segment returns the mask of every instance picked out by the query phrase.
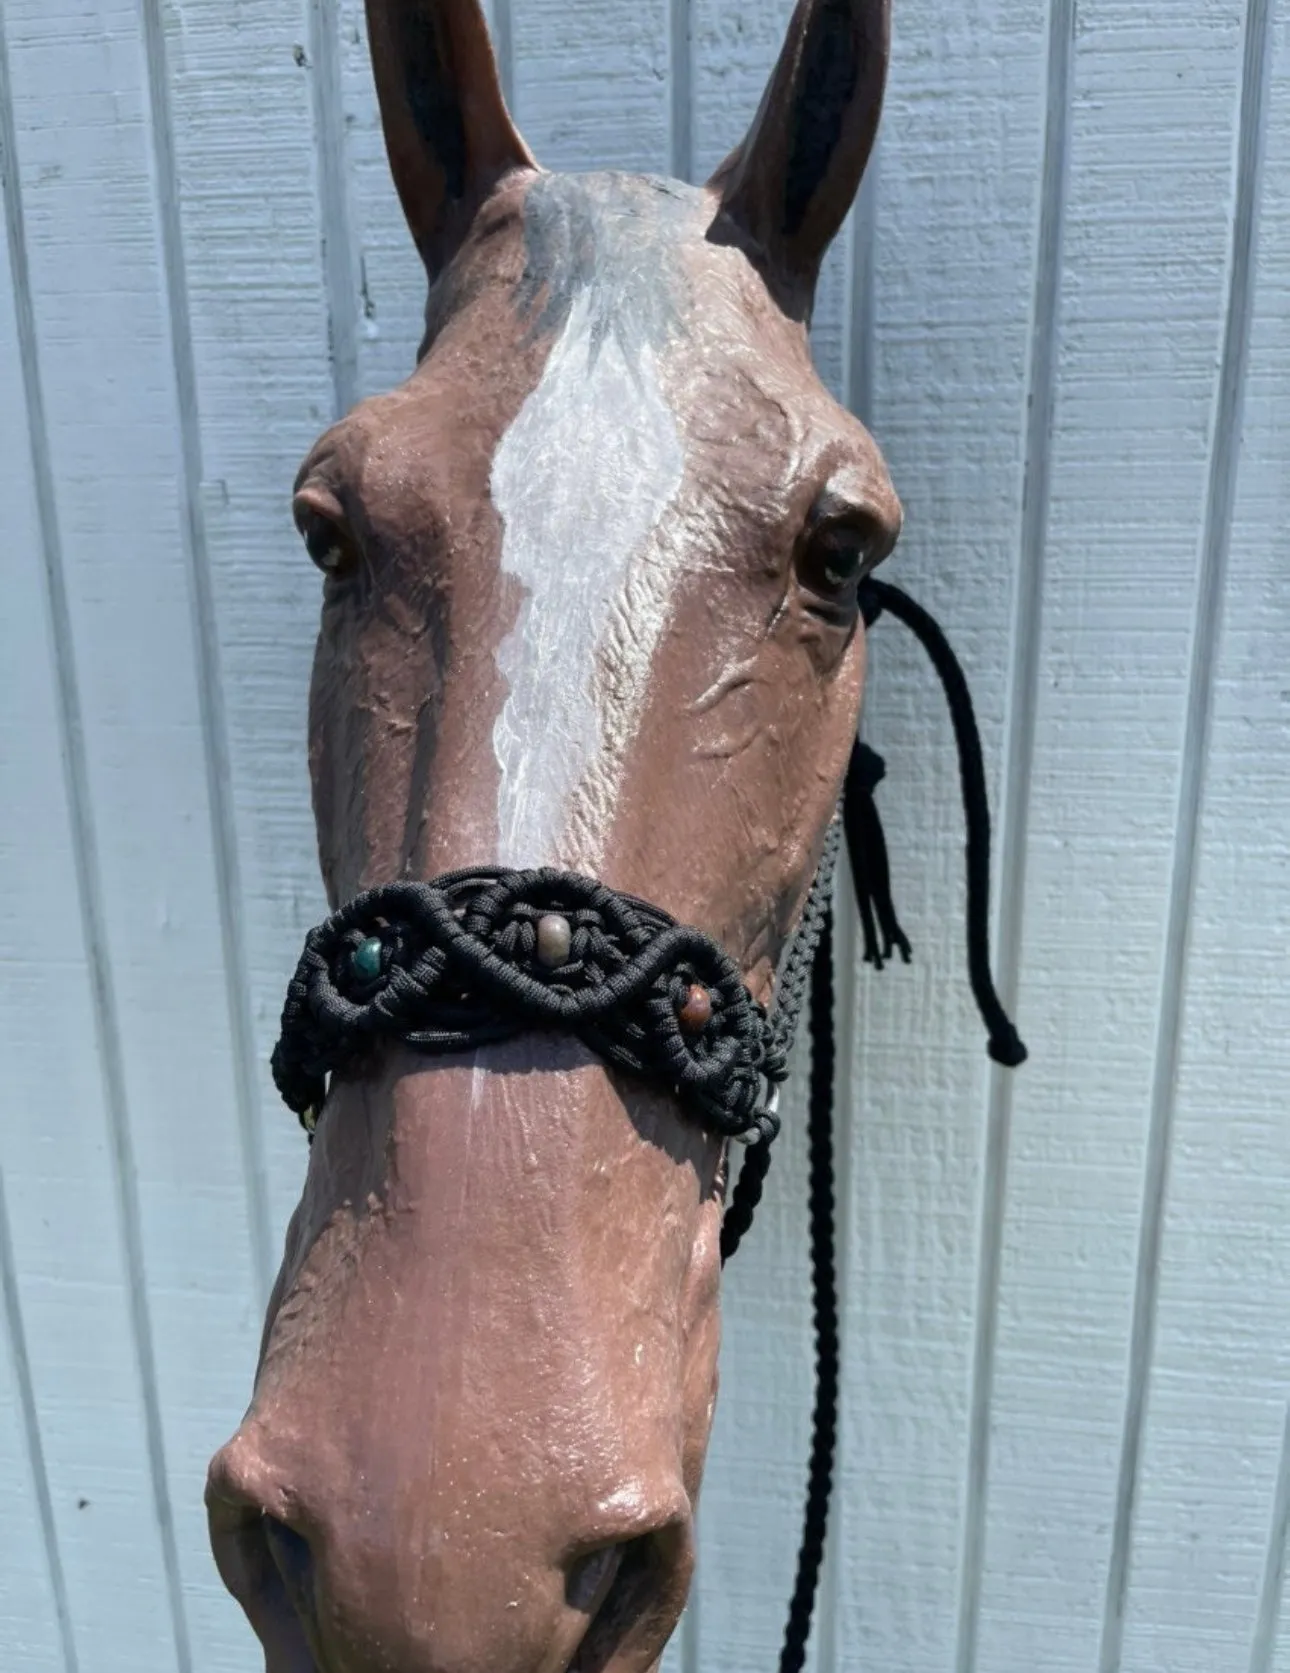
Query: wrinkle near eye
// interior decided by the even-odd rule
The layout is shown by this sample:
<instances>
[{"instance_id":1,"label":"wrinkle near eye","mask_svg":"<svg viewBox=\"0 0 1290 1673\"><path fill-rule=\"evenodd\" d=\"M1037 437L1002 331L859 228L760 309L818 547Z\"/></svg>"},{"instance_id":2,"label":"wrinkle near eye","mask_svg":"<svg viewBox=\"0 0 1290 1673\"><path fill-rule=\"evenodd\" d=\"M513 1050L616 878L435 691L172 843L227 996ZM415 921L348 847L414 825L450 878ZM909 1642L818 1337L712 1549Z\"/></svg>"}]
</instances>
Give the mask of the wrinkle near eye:
<instances>
[{"instance_id":1,"label":"wrinkle near eye","mask_svg":"<svg viewBox=\"0 0 1290 1673\"><path fill-rule=\"evenodd\" d=\"M705 691L689 705L688 712L695 715L706 714L734 692L754 682L757 678L757 660L754 656L729 665Z\"/></svg>"}]
</instances>

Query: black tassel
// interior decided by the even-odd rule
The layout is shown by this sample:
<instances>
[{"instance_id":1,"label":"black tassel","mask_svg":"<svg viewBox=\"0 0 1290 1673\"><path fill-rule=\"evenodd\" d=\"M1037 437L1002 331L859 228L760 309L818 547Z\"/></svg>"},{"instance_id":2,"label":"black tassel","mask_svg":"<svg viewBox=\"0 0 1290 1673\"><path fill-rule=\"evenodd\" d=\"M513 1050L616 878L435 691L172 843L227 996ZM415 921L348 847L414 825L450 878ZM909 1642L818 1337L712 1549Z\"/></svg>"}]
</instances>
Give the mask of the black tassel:
<instances>
[{"instance_id":1,"label":"black tassel","mask_svg":"<svg viewBox=\"0 0 1290 1673\"><path fill-rule=\"evenodd\" d=\"M865 962L880 970L896 950L906 964L911 960L911 945L897 918L891 893L891 875L885 836L873 794L886 772L884 761L870 746L856 739L844 787L842 813L852 875L863 930Z\"/></svg>"}]
</instances>

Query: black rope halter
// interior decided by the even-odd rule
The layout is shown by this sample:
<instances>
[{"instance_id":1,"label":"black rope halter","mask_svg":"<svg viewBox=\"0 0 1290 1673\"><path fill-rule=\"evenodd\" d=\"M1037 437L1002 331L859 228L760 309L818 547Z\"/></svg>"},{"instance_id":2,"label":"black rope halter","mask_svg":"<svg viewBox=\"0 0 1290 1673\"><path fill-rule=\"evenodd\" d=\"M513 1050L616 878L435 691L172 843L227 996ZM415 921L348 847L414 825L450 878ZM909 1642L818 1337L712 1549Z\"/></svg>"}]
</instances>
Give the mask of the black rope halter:
<instances>
[{"instance_id":1,"label":"black rope halter","mask_svg":"<svg viewBox=\"0 0 1290 1673\"><path fill-rule=\"evenodd\" d=\"M780 1127L777 1102L803 1004L810 990L812 1055L809 1102L811 1262L816 1348L816 1384L807 1501L795 1584L779 1673L801 1673L825 1543L837 1428L839 1353L833 1169L835 1066L832 888L838 849L845 834L862 927L865 961L880 969L895 951L908 963L912 951L892 905L888 854L873 795L886 770L880 756L857 739L849 764L838 819L832 821L804 912L778 968L770 1011L752 999L732 958L705 932L678 924L660 908L573 872L477 867L423 882L386 884L356 897L310 933L288 992L272 1064L276 1085L312 1137L332 1073L360 1069L381 1041L397 1041L429 1054L469 1051L537 1029L575 1035L607 1063L666 1090L707 1130L748 1145L722 1224L721 1258L730 1259L753 1222ZM990 824L980 740L966 677L937 623L900 588L868 578L861 586L861 608L867 628L885 611L906 624L927 651L946 693L957 745L966 827L968 973L993 1060L1010 1068L1024 1062L1027 1052L997 996L988 963Z\"/></svg>"}]
</instances>

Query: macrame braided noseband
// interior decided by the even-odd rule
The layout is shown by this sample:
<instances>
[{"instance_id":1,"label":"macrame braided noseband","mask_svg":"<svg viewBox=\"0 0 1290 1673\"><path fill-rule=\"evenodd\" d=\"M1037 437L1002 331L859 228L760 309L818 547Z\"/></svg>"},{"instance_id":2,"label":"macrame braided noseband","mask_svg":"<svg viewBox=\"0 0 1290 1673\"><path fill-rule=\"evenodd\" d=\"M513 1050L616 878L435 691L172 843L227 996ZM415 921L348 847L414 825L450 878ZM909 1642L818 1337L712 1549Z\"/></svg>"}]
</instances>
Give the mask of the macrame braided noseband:
<instances>
[{"instance_id":1,"label":"macrame braided noseband","mask_svg":"<svg viewBox=\"0 0 1290 1673\"><path fill-rule=\"evenodd\" d=\"M399 1041L429 1055L467 1051L537 1029L576 1035L603 1060L671 1093L706 1130L767 1149L781 1127L776 1107L821 925L839 839L836 823L826 838L824 859L777 981L773 1015L752 999L732 958L705 932L678 924L662 909L574 872L473 867L422 882L391 883L358 896L309 933L288 992L272 1068L279 1092L311 1133L325 1098L327 1075L359 1066L379 1040ZM767 1153L732 1197L722 1254L730 1254L750 1222L769 1158ZM569 927L567 952L554 966L543 959L541 924L553 915ZM698 1026L686 1026L687 1002L697 986L708 1014Z\"/></svg>"}]
</instances>

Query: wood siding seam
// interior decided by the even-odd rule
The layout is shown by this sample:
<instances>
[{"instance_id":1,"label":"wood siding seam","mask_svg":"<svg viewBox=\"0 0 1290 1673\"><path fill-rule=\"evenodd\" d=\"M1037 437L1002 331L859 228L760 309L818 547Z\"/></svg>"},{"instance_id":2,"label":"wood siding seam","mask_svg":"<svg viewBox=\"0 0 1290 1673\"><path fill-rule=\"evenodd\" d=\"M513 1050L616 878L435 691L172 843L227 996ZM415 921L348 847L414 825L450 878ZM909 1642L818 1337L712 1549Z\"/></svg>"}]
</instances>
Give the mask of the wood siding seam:
<instances>
[{"instance_id":1,"label":"wood siding seam","mask_svg":"<svg viewBox=\"0 0 1290 1673\"><path fill-rule=\"evenodd\" d=\"M669 66L670 86L669 169L674 178L691 183L694 170L693 139L693 89L692 0L670 0L668 17L669 33Z\"/></svg>"},{"instance_id":2,"label":"wood siding seam","mask_svg":"<svg viewBox=\"0 0 1290 1673\"><path fill-rule=\"evenodd\" d=\"M261 1299L268 1303L275 1267L253 1018L250 1003L250 974L243 923L244 907L225 697L209 546L203 502L204 470L194 348L179 196L180 192L169 92L170 75L160 0L141 0L141 20L146 58L157 209L182 460L182 533L192 629L227 1009L233 1051L235 1096L254 1279Z\"/></svg>"},{"instance_id":3,"label":"wood siding seam","mask_svg":"<svg viewBox=\"0 0 1290 1673\"><path fill-rule=\"evenodd\" d=\"M1046 546L1049 520L1052 435L1057 396L1061 298L1070 163L1076 0L1052 0L1049 15L1044 134L1027 384L1021 512L1005 722L1002 810L994 880L997 904L996 976L1005 1009L1016 1015L1023 929L1030 801L1035 755ZM985 1558L993 1398L1015 1074L993 1064L989 1071L983 1168L955 1658L955 1673L975 1673Z\"/></svg>"},{"instance_id":4,"label":"wood siding seam","mask_svg":"<svg viewBox=\"0 0 1290 1673\"><path fill-rule=\"evenodd\" d=\"M1050 10L1045 130L1029 366L1021 529L1006 715L1003 806L995 874L997 894L997 981L1005 1007L1015 1014L1021 953L1030 791L1034 759L1045 551L1048 523L1051 439L1056 399L1061 289L1070 144L1075 22L1075 0L1054 0ZM976 1663L982 1579L984 1573L994 1372L1014 1081L1011 1073L993 1065L989 1077L974 1334L955 1673L973 1673Z\"/></svg>"},{"instance_id":5,"label":"wood siding seam","mask_svg":"<svg viewBox=\"0 0 1290 1673\"><path fill-rule=\"evenodd\" d=\"M502 93L508 107L514 116L515 57L513 20L511 0L491 0L490 18L494 49L497 60Z\"/></svg>"},{"instance_id":6,"label":"wood siding seam","mask_svg":"<svg viewBox=\"0 0 1290 1673\"><path fill-rule=\"evenodd\" d=\"M1282 1441L1267 1548L1249 1664L1249 1673L1273 1673L1274 1662L1285 1576L1288 1538L1290 1540L1290 1405L1288 1405Z\"/></svg>"},{"instance_id":7,"label":"wood siding seam","mask_svg":"<svg viewBox=\"0 0 1290 1673\"><path fill-rule=\"evenodd\" d=\"M52 1497L19 1294L15 1251L9 1222L4 1174L0 1170L0 1293L17 1390L25 1452L38 1512L44 1555L57 1621L65 1673L80 1673L66 1582L54 1515ZM8 114L3 20L0 16L0 104L6 105L0 144L8 149L10 122ZM10 182L6 174L3 187L8 194Z\"/></svg>"},{"instance_id":8,"label":"wood siding seam","mask_svg":"<svg viewBox=\"0 0 1290 1673\"><path fill-rule=\"evenodd\" d=\"M873 422L874 364L876 338L875 287L875 253L878 193L880 188L882 141L879 133L850 216L847 238L846 308L843 323L843 404L868 426Z\"/></svg>"},{"instance_id":9,"label":"wood siding seam","mask_svg":"<svg viewBox=\"0 0 1290 1673\"><path fill-rule=\"evenodd\" d=\"M76 890L91 991L99 1069L109 1125L117 1209L140 1389L153 1507L158 1525L178 1673L192 1673L192 1660L166 1462L154 1343L142 1244L137 1183L115 991L108 944L82 712L54 484L26 237L4 19L0 12L0 168L39 529L45 604L53 656L61 754L71 831Z\"/></svg>"},{"instance_id":10,"label":"wood siding seam","mask_svg":"<svg viewBox=\"0 0 1290 1673\"><path fill-rule=\"evenodd\" d=\"M687 1602L678 1628L679 1648L679 1661L681 1673L702 1673L701 1644L701 1588L697 1575ZM695 1537L698 1541L698 1517L696 1513Z\"/></svg>"},{"instance_id":11,"label":"wood siding seam","mask_svg":"<svg viewBox=\"0 0 1290 1673\"><path fill-rule=\"evenodd\" d=\"M1271 13L1270 0L1247 0L1224 329L1211 428L1209 471L1198 573L1154 1061L1128 1363L1123 1431L1099 1657L1099 1673L1119 1673L1122 1660L1126 1604L1158 1303L1161 1253L1186 999L1187 973L1224 596L1239 457L1255 278L1258 213L1267 122Z\"/></svg>"},{"instance_id":12,"label":"wood siding seam","mask_svg":"<svg viewBox=\"0 0 1290 1673\"><path fill-rule=\"evenodd\" d=\"M322 232L321 259L328 314L328 334L333 386L333 419L342 419L359 399L358 358L358 299L354 273L353 240L346 188L347 169L339 51L340 20L337 0L310 0L310 67L317 165L317 184Z\"/></svg>"},{"instance_id":13,"label":"wood siding seam","mask_svg":"<svg viewBox=\"0 0 1290 1673\"><path fill-rule=\"evenodd\" d=\"M870 158L857 200L842 234L847 240L842 333L842 393L845 406L867 424L872 414L872 372L875 348L874 272L879 142ZM834 887L835 1023L839 1064L844 1065L847 1085L854 1083L860 1040L859 1013L863 968L858 929L859 915L847 866L841 866ZM844 1523L841 1495L847 1424L839 1422L834 1461L835 1501L832 1505L818 1598L815 1634L815 1673L835 1673L845 1659L839 1640ZM836 1245L838 1252L838 1309L841 1322L841 1420L845 1415L846 1391L851 1385L847 1361L851 1332L846 1329L853 1249L852 1220L856 1151L854 1111L842 1108L835 1132Z\"/></svg>"}]
</instances>

